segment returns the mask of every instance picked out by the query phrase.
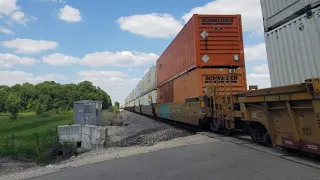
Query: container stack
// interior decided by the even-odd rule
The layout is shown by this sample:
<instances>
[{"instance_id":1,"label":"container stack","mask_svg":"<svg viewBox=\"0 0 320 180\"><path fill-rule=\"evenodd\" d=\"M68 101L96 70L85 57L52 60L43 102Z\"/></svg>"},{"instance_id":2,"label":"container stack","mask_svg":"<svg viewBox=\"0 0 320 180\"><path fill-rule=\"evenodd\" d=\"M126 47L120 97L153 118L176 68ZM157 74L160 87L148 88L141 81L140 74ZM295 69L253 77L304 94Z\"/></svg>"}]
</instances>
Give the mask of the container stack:
<instances>
[{"instance_id":1,"label":"container stack","mask_svg":"<svg viewBox=\"0 0 320 180\"><path fill-rule=\"evenodd\" d=\"M320 6L319 8L320 0L292 0L288 1L282 0L261 0L261 4L264 21L265 39L266 44L271 83L273 87L302 83L307 79L320 77L320 50Z\"/></svg>"},{"instance_id":2,"label":"container stack","mask_svg":"<svg viewBox=\"0 0 320 180\"><path fill-rule=\"evenodd\" d=\"M154 66L152 66L142 79L137 85L135 91L135 106L138 106L138 108L140 108L139 106L144 106L151 105L149 104L155 103L157 94L156 83L156 67ZM139 113L139 109L138 110Z\"/></svg>"},{"instance_id":3,"label":"container stack","mask_svg":"<svg viewBox=\"0 0 320 180\"><path fill-rule=\"evenodd\" d=\"M232 82L234 92L242 92L246 90L244 50L242 35L242 24L240 15L199 15L195 14L175 38L157 61L157 81L158 95L157 104L184 102L187 99L202 96L204 88L212 83L217 82L223 76L228 76L229 72L233 74L228 82Z\"/></svg>"}]
</instances>

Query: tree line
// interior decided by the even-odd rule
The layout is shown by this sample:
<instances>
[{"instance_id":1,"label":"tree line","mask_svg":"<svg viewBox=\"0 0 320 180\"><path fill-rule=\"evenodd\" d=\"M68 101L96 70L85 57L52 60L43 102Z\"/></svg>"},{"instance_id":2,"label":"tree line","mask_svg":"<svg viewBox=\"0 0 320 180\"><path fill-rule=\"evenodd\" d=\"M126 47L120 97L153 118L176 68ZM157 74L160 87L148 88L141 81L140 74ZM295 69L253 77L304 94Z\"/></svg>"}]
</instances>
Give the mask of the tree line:
<instances>
[{"instance_id":1,"label":"tree line","mask_svg":"<svg viewBox=\"0 0 320 180\"><path fill-rule=\"evenodd\" d=\"M101 101L104 109L112 108L112 102L110 96L104 91L99 87L94 86L91 82L87 81L82 82L78 84L66 84L62 85L53 81L45 81L45 82L35 85L28 83L21 84L17 84L11 87L2 85L0 87L0 112L10 113L12 119L16 119L19 112L30 112L32 111L39 115L45 112L57 112L62 111L69 110L73 109L73 102L83 100L90 100Z\"/></svg>"}]
</instances>

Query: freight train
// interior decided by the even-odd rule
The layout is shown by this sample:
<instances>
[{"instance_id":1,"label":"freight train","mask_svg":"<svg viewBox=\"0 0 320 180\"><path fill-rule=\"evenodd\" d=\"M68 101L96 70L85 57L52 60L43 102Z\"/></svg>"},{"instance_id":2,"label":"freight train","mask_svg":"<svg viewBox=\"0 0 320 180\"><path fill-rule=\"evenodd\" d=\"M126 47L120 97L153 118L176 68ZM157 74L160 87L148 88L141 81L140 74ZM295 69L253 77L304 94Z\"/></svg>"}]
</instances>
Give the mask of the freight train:
<instances>
[{"instance_id":1,"label":"freight train","mask_svg":"<svg viewBox=\"0 0 320 180\"><path fill-rule=\"evenodd\" d=\"M133 112L142 114L210 129L214 132L230 135L235 131L242 131L251 135L254 142L295 149L320 155L320 78L309 79L300 84L262 89L255 86L247 86L241 19L241 15L199 15L195 14L189 21L159 58L156 63L149 71L125 100L124 109Z\"/></svg>"}]
</instances>

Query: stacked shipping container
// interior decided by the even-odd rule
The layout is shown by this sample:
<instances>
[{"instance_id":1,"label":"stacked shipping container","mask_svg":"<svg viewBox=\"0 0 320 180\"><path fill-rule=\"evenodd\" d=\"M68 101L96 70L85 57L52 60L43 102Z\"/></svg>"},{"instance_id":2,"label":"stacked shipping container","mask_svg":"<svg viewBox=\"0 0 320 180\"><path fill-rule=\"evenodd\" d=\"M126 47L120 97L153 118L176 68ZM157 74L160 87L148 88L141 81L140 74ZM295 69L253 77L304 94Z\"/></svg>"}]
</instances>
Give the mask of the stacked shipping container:
<instances>
[{"instance_id":1,"label":"stacked shipping container","mask_svg":"<svg viewBox=\"0 0 320 180\"><path fill-rule=\"evenodd\" d=\"M201 96L205 87L205 79L211 79L214 81L222 76L228 75L230 68L237 69L234 78L233 85L240 83L239 87L241 92L246 89L245 80L245 66L241 16L239 15L194 15L159 58L157 62L157 69L158 103L183 102L187 99Z\"/></svg>"},{"instance_id":2,"label":"stacked shipping container","mask_svg":"<svg viewBox=\"0 0 320 180\"><path fill-rule=\"evenodd\" d=\"M130 107L137 106L138 110L140 105L143 106L149 105L156 102L157 95L156 82L156 66L152 66L142 79L137 85L135 89L129 95L126 99L125 101L125 105L126 107Z\"/></svg>"},{"instance_id":3,"label":"stacked shipping container","mask_svg":"<svg viewBox=\"0 0 320 180\"><path fill-rule=\"evenodd\" d=\"M195 14L189 21L159 58L156 63L156 67L152 67L142 80L138 84L135 90L135 98L130 98L125 101L128 106L136 106L136 111L143 111L142 106L147 106L153 103L176 103L183 102L187 99L202 96L204 88L218 82L223 82L222 78L231 75L225 82L232 84L232 93L236 93L245 91L247 87L246 78L243 41L242 32L242 24L240 15L199 15Z\"/></svg>"},{"instance_id":4,"label":"stacked shipping container","mask_svg":"<svg viewBox=\"0 0 320 180\"><path fill-rule=\"evenodd\" d=\"M320 62L318 58L320 55L319 48L320 50L320 7L319 9L320 0L292 0L288 1L270 0L261 0L262 9L264 18L265 38L271 82L272 87L303 83L305 79L320 77Z\"/></svg>"},{"instance_id":5,"label":"stacked shipping container","mask_svg":"<svg viewBox=\"0 0 320 180\"><path fill-rule=\"evenodd\" d=\"M319 5L320 1L318 0L261 0L262 11L263 15L265 31L269 31L277 27L278 26L282 25L291 20L303 14L309 9L313 8Z\"/></svg>"}]
</instances>

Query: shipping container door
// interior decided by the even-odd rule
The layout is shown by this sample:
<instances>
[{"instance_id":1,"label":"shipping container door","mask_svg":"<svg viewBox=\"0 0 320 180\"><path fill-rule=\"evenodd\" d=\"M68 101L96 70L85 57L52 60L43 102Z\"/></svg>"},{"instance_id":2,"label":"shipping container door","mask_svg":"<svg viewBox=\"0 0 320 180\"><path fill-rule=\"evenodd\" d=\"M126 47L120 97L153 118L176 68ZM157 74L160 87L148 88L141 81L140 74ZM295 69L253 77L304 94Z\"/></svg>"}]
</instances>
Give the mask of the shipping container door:
<instances>
[{"instance_id":1,"label":"shipping container door","mask_svg":"<svg viewBox=\"0 0 320 180\"><path fill-rule=\"evenodd\" d=\"M198 42L198 49L200 54L197 59L197 67L212 66L224 66L243 67L245 66L244 59L244 51L242 33L241 15L219 16L216 15L212 16L198 16L198 28L196 32Z\"/></svg>"}]
</instances>

